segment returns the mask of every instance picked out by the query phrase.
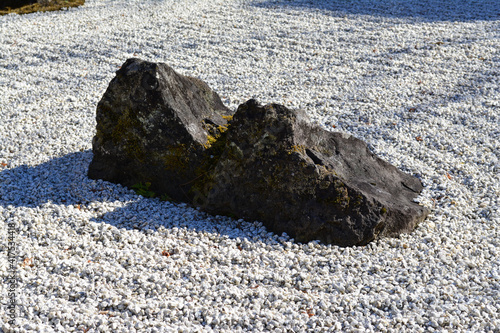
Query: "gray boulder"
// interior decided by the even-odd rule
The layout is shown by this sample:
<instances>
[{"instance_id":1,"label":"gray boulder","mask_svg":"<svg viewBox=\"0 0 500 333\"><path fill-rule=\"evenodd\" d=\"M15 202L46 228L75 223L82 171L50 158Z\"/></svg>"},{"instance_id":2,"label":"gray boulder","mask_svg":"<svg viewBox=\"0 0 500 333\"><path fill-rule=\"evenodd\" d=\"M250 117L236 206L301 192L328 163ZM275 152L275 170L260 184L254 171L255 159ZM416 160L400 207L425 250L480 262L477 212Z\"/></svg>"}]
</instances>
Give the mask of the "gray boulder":
<instances>
[{"instance_id":1,"label":"gray boulder","mask_svg":"<svg viewBox=\"0 0 500 333\"><path fill-rule=\"evenodd\" d=\"M93 159L89 167L88 176L94 179L101 179L131 187L139 183L151 183L151 191L168 195L172 199L191 202L194 194L190 190L192 181L197 177L205 152L220 134L227 124L226 117L232 114L222 103L218 95L214 92L201 80L181 75L165 64L148 62L137 59L128 59L116 73L97 107L96 115L97 123L96 134L93 140Z\"/></svg>"},{"instance_id":2,"label":"gray boulder","mask_svg":"<svg viewBox=\"0 0 500 333\"><path fill-rule=\"evenodd\" d=\"M278 233L285 232L300 242L318 240L343 246L363 245L381 236L394 236L411 231L430 212L412 201L423 188L418 179L403 172L372 154L364 142L349 135L329 132L311 124L304 111L288 109L282 105L272 104L261 106L254 99L240 105L233 117L217 95L202 81L180 75L164 64L156 64L130 58L117 73L97 107L97 132L93 142L94 157L89 168L89 177L102 179L129 186L139 183L151 183L150 191L198 206L211 213L261 221L271 230Z\"/></svg>"},{"instance_id":3,"label":"gray boulder","mask_svg":"<svg viewBox=\"0 0 500 333\"><path fill-rule=\"evenodd\" d=\"M206 210L215 214L230 215L261 221L271 230L278 233L284 232L301 242L316 240L343 246L363 245L381 236L393 236L412 231L416 225L426 217L429 211L412 201L422 189L422 184L418 179L403 172L371 153L364 142L346 134L329 132L311 124L306 114L300 110L290 110L281 105L273 104L261 106L253 99L239 106L224 137L225 145L211 174L205 178L209 181L198 189L204 189L195 199Z\"/></svg>"}]
</instances>

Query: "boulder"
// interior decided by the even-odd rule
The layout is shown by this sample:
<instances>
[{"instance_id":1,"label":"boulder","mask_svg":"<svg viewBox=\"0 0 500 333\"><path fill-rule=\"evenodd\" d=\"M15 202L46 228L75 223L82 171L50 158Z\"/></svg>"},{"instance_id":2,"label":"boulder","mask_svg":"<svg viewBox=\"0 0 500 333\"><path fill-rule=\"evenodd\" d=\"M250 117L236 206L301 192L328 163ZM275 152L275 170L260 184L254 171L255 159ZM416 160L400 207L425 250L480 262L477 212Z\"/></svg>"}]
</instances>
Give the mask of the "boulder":
<instances>
[{"instance_id":1,"label":"boulder","mask_svg":"<svg viewBox=\"0 0 500 333\"><path fill-rule=\"evenodd\" d=\"M250 220L262 221L270 230L279 233L285 232L299 242L318 240L343 246L363 245L381 236L393 236L412 231L416 225L426 217L430 211L412 201L422 189L422 184L418 179L399 170L370 152L364 142L347 134L330 132L312 124L303 110L289 110L282 105L272 104L261 106L253 99L239 106L223 139L225 143L216 165L206 178L207 182L195 198L197 204L213 214L237 216Z\"/></svg>"},{"instance_id":2,"label":"boulder","mask_svg":"<svg viewBox=\"0 0 500 333\"><path fill-rule=\"evenodd\" d=\"M412 231L417 224L425 218L430 211L412 201L423 188L418 179L401 171L371 153L364 142L347 134L330 132L312 124L303 110L291 110L279 104L261 105L253 99L239 106L234 116L222 103L218 95L200 80L180 75L165 64L157 64L130 58L117 73L97 107L97 132L93 142L94 157L89 168L89 178L102 179L129 186L141 183L150 183L152 192L197 206L210 213L261 221L271 230L278 233L285 232L300 242L315 240L344 246L363 245L381 236L393 236Z\"/></svg>"},{"instance_id":3,"label":"boulder","mask_svg":"<svg viewBox=\"0 0 500 333\"><path fill-rule=\"evenodd\" d=\"M94 179L101 179L131 187L141 183L151 183L151 191L164 194L175 200L191 202L194 195L190 189L200 170L200 165L207 150L220 134L227 124L226 118L232 113L222 103L219 96L214 92L201 80L179 74L166 64L148 62L137 59L128 59L117 72L97 106L96 114L97 126L93 142L93 159L89 167L88 176Z\"/></svg>"}]
</instances>

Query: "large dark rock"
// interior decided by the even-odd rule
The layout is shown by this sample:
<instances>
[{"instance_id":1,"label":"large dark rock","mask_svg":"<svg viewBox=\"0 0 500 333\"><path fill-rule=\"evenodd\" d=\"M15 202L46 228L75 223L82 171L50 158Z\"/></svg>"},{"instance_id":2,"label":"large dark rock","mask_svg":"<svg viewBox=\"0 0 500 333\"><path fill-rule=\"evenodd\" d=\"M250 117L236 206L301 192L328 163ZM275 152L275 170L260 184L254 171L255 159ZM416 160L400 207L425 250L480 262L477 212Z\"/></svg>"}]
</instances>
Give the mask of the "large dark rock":
<instances>
[{"instance_id":1,"label":"large dark rock","mask_svg":"<svg viewBox=\"0 0 500 333\"><path fill-rule=\"evenodd\" d=\"M172 199L191 202L194 194L190 190L193 181L198 175L205 152L220 134L227 124L225 117L231 113L222 103L218 95L214 92L201 80L181 75L165 64L147 62L137 59L128 59L117 72L98 105L96 113L97 125L97 132L93 140L93 150L94 156L89 168L88 174L90 178L101 179L130 186L140 183L151 183L151 190L169 195Z\"/></svg>"},{"instance_id":2,"label":"large dark rock","mask_svg":"<svg viewBox=\"0 0 500 333\"><path fill-rule=\"evenodd\" d=\"M222 104L217 94L201 81L180 75L164 64L157 64L131 59L124 64L110 84L97 108L97 133L93 142L94 158L89 168L89 178L100 178L129 186L139 183L151 182L151 190L200 207L211 213L261 221L271 230L279 233L285 232L300 242L315 240L345 246L366 244L379 236L394 236L410 231L429 214L427 209L412 201L423 188L419 180L399 170L371 153L364 142L349 135L329 132L311 124L306 114L300 110L291 110L276 104L260 106L254 99L242 104L229 122L230 112Z\"/></svg>"},{"instance_id":3,"label":"large dark rock","mask_svg":"<svg viewBox=\"0 0 500 333\"><path fill-rule=\"evenodd\" d=\"M302 110L290 110L283 106L275 104L260 106L252 99L239 107L224 137L225 146L213 171L206 177L209 181L195 199L209 212L236 216L251 220L261 220L269 229L279 233L285 232L300 242L315 240L344 246L365 244L380 236L393 236L412 231L416 225L426 217L428 210L412 201L422 189L422 183L416 178L404 173L371 153L364 142L346 134L329 132L311 124Z\"/></svg>"}]
</instances>

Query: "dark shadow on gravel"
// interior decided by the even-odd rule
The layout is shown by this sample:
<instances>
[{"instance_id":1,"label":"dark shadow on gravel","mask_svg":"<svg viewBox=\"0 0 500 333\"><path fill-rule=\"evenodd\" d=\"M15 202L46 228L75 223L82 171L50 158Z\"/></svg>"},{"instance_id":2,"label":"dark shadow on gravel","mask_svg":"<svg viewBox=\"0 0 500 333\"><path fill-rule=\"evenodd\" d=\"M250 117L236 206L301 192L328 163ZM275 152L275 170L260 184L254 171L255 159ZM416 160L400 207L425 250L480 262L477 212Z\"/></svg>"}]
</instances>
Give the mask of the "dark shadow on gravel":
<instances>
[{"instance_id":1,"label":"dark shadow on gravel","mask_svg":"<svg viewBox=\"0 0 500 333\"><path fill-rule=\"evenodd\" d=\"M459 22L476 21L487 21L500 20L500 1L496 0L395 0L388 1L371 0L266 0L254 2L253 6L272 9L285 8L312 10L321 10L333 16L343 17L347 15L367 15L376 17L402 19L408 19L412 21L436 22L443 21Z\"/></svg>"},{"instance_id":2,"label":"dark shadow on gravel","mask_svg":"<svg viewBox=\"0 0 500 333\"><path fill-rule=\"evenodd\" d=\"M255 234L255 226L249 222L241 222L227 217L213 216L193 208L187 204L167 202L161 202L156 198L142 198L123 207L117 208L109 212L90 219L92 222L103 223L113 226L119 229L136 230L146 232L148 229L154 232L160 228L171 229L175 228L198 232L216 234L233 239L239 238L240 240L244 239L249 242L253 242L253 238L259 235L261 239L266 239L273 238L274 234L263 230L264 235ZM154 205L151 204L151 200L155 201Z\"/></svg>"},{"instance_id":3,"label":"dark shadow on gravel","mask_svg":"<svg viewBox=\"0 0 500 333\"><path fill-rule=\"evenodd\" d=\"M0 170L0 205L5 207L11 205L17 207L36 207L48 202L59 204L69 205L86 204L99 198L99 185L92 187L91 182L86 176L88 165L92 157L92 150L87 150L82 152L77 152L68 154L62 157L52 159L47 162L34 166L30 166L24 165L10 169L6 168ZM92 197L81 195L89 190L96 195Z\"/></svg>"},{"instance_id":4,"label":"dark shadow on gravel","mask_svg":"<svg viewBox=\"0 0 500 333\"><path fill-rule=\"evenodd\" d=\"M186 204L165 201L155 198L133 197L134 193L123 186L100 180L95 181L87 177L87 170L93 155L91 149L86 151L71 153L48 161L35 166L24 165L12 168L0 164L0 206L6 208L10 206L36 208L48 203L56 205L77 207L83 211L91 211L94 217L90 217L90 221L107 224L120 228L131 230L145 231L151 227L178 228L215 233L229 237L251 240L255 235L248 232L252 229L252 223L240 223L232 218L211 216ZM103 213L89 204L96 202L123 202L132 201L111 211ZM75 223L75 228L80 229L80 222L68 221L68 223ZM47 219L54 219L59 217L46 216Z\"/></svg>"}]
</instances>

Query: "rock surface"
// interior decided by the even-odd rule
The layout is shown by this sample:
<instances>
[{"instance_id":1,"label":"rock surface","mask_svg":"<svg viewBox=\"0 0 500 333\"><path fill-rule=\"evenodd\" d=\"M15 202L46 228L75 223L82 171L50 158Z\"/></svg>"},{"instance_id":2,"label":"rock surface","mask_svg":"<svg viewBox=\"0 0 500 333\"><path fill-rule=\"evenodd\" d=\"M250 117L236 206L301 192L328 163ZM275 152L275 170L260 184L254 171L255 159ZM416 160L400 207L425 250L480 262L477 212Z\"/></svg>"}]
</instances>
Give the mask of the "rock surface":
<instances>
[{"instance_id":1,"label":"rock surface","mask_svg":"<svg viewBox=\"0 0 500 333\"><path fill-rule=\"evenodd\" d=\"M97 133L93 142L94 158L89 168L89 176L127 185L150 182L152 191L198 206L211 213L261 221L271 230L278 233L285 232L300 242L318 240L343 246L363 245L381 236L393 236L412 231L416 225L430 212L412 201L422 189L420 181L414 177L404 173L371 153L364 142L346 134L329 132L311 124L304 111L288 109L282 105L272 104L261 106L254 99L242 104L231 119L230 111L224 107L217 94L201 81L178 74L165 64L156 64L130 58L117 73L97 107Z\"/></svg>"},{"instance_id":2,"label":"rock surface","mask_svg":"<svg viewBox=\"0 0 500 333\"><path fill-rule=\"evenodd\" d=\"M165 64L148 62L137 59L128 59L117 72L98 105L96 111L97 131L93 141L93 149L94 157L89 167L88 177L122 184L129 187L139 183L151 183L151 191L165 194L174 200L192 202L191 182L198 176L199 167L207 149L228 123L225 117L231 113L222 103L218 95L214 92L201 80L181 75Z\"/></svg>"},{"instance_id":3,"label":"rock surface","mask_svg":"<svg viewBox=\"0 0 500 333\"><path fill-rule=\"evenodd\" d=\"M345 246L366 244L379 236L393 236L412 231L416 225L426 217L428 210L412 201L422 189L422 183L416 178L404 173L371 153L364 142L349 135L329 132L311 124L302 110L290 110L281 105L273 104L261 106L253 99L239 106L225 137L225 146L214 169L207 178L210 182L198 199L206 210L215 214L230 215L261 221L270 229L278 233L284 232L301 242L315 240Z\"/></svg>"}]
</instances>

